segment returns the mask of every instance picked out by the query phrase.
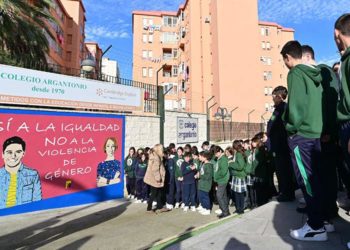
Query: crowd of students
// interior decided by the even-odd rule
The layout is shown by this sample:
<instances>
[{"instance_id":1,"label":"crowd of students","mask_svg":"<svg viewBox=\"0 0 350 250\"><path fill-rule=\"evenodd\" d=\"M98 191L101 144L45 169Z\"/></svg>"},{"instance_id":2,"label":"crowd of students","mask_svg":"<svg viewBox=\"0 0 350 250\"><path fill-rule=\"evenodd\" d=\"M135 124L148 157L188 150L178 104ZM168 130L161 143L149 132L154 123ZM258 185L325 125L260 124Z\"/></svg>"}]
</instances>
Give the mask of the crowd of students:
<instances>
[{"instance_id":1,"label":"crowd of students","mask_svg":"<svg viewBox=\"0 0 350 250\"><path fill-rule=\"evenodd\" d=\"M230 215L229 208L230 200L231 206L235 205L237 214L243 214L245 208L254 208L268 202L277 192L273 182L273 167L269 158L266 142L266 133L259 133L251 140L235 140L232 145L224 149L216 145L209 146L209 142L204 142L200 152L196 146L187 145L176 147L173 142L163 150L164 181L160 205L158 210L162 212L181 208L185 212L190 211L197 211L204 215L210 215L214 203L219 204L219 209L215 211L220 219ZM126 187L128 194L128 198L135 199L135 203L150 203L151 187L144 181L147 170L149 154L152 154L150 148L136 150L133 146L125 160ZM148 211L153 212L157 210L149 206Z\"/></svg>"},{"instance_id":2,"label":"crowd of students","mask_svg":"<svg viewBox=\"0 0 350 250\"><path fill-rule=\"evenodd\" d=\"M163 145L156 145L153 149L137 150L132 147L126 160L125 172L129 197L135 196L138 202L148 202L148 211L152 211L152 203L156 199L158 211L167 211L181 206L185 212L198 210L203 215L209 215L214 202L219 204L218 218L229 216L229 200L233 199L237 213L243 213L245 207L254 207L264 204L274 195L278 195L277 200L281 202L293 201L295 197L295 188L301 188L306 207L298 207L297 212L307 213L308 219L304 226L290 232L290 236L296 240L313 241L324 241L328 239L328 233L336 231L331 220L338 216L337 195L339 179L346 188L350 199L350 86L350 13L340 16L335 24L334 38L340 54L340 63L335 64L333 69L323 64L317 65L314 51L311 46L301 44L297 41L290 41L283 46L281 53L284 63L289 69L287 80L288 90L282 86L275 88L272 94L275 109L268 125L267 134L258 134L250 141L234 141L232 145L224 150L218 146L213 145L209 147L209 143L205 142L200 153L196 147L187 146L175 148L173 143L163 151ZM272 183L274 170L278 180L279 194ZM150 186L150 196L146 183ZM164 201L165 207L161 206Z\"/></svg>"}]
</instances>

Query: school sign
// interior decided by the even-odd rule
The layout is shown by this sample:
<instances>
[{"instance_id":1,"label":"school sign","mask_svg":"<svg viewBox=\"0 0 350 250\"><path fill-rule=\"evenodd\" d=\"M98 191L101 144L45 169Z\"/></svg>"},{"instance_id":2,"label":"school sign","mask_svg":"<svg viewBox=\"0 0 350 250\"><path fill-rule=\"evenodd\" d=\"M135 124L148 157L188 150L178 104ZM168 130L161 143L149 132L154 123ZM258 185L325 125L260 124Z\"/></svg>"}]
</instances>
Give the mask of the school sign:
<instances>
[{"instance_id":1,"label":"school sign","mask_svg":"<svg viewBox=\"0 0 350 250\"><path fill-rule=\"evenodd\" d=\"M0 64L0 103L26 105L56 107L62 107L80 109L93 109L106 110L123 111L142 110L143 104L143 97L141 89L129 86L107 83L99 81L45 72L21 68Z\"/></svg>"}]
</instances>

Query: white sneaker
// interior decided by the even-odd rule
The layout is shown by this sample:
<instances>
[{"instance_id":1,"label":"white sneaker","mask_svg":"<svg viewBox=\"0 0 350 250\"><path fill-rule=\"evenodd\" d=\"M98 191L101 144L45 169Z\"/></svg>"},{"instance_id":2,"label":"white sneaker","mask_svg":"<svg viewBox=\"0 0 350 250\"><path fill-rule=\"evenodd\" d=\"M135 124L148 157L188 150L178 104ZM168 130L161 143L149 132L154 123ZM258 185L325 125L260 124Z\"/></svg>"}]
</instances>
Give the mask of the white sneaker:
<instances>
[{"instance_id":1,"label":"white sneaker","mask_svg":"<svg viewBox=\"0 0 350 250\"><path fill-rule=\"evenodd\" d=\"M131 197L131 195L128 195L127 198L130 199Z\"/></svg>"},{"instance_id":2,"label":"white sneaker","mask_svg":"<svg viewBox=\"0 0 350 250\"><path fill-rule=\"evenodd\" d=\"M199 212L204 209L200 204L197 208L197 212L198 210Z\"/></svg>"},{"instance_id":3,"label":"white sneaker","mask_svg":"<svg viewBox=\"0 0 350 250\"><path fill-rule=\"evenodd\" d=\"M290 233L290 236L294 239L304 241L327 241L328 239L327 233L324 227L320 229L316 230L313 230L306 222L305 224L302 228L294 230L293 229Z\"/></svg>"},{"instance_id":4,"label":"white sneaker","mask_svg":"<svg viewBox=\"0 0 350 250\"><path fill-rule=\"evenodd\" d=\"M215 209L215 213L219 215L220 214L222 214L222 210L221 209L217 209L216 211Z\"/></svg>"},{"instance_id":5,"label":"white sneaker","mask_svg":"<svg viewBox=\"0 0 350 250\"><path fill-rule=\"evenodd\" d=\"M348 242L347 245L348 249L350 249L350 242Z\"/></svg>"},{"instance_id":6,"label":"white sneaker","mask_svg":"<svg viewBox=\"0 0 350 250\"><path fill-rule=\"evenodd\" d=\"M303 198L299 198L298 202L301 204L306 204L306 202L304 198L302 197Z\"/></svg>"},{"instance_id":7,"label":"white sneaker","mask_svg":"<svg viewBox=\"0 0 350 250\"><path fill-rule=\"evenodd\" d=\"M133 203L142 203L142 201L138 199Z\"/></svg>"},{"instance_id":8,"label":"white sneaker","mask_svg":"<svg viewBox=\"0 0 350 250\"><path fill-rule=\"evenodd\" d=\"M186 212L188 211L189 207L188 206L184 206L183 211Z\"/></svg>"},{"instance_id":9,"label":"white sneaker","mask_svg":"<svg viewBox=\"0 0 350 250\"><path fill-rule=\"evenodd\" d=\"M152 206L156 206L157 204L157 202L155 201L153 201Z\"/></svg>"},{"instance_id":10,"label":"white sneaker","mask_svg":"<svg viewBox=\"0 0 350 250\"><path fill-rule=\"evenodd\" d=\"M200 213L200 214L205 215L210 215L210 210L208 209L203 209Z\"/></svg>"},{"instance_id":11,"label":"white sneaker","mask_svg":"<svg viewBox=\"0 0 350 250\"><path fill-rule=\"evenodd\" d=\"M195 206L191 206L191 210L192 212L196 212L196 207Z\"/></svg>"},{"instance_id":12,"label":"white sneaker","mask_svg":"<svg viewBox=\"0 0 350 250\"><path fill-rule=\"evenodd\" d=\"M185 204L183 202L181 205L181 208L184 208L185 206Z\"/></svg>"},{"instance_id":13,"label":"white sneaker","mask_svg":"<svg viewBox=\"0 0 350 250\"><path fill-rule=\"evenodd\" d=\"M133 195L131 195L131 199L135 199L135 196Z\"/></svg>"},{"instance_id":14,"label":"white sneaker","mask_svg":"<svg viewBox=\"0 0 350 250\"><path fill-rule=\"evenodd\" d=\"M149 202L147 200L143 200L143 202L141 203L147 204Z\"/></svg>"},{"instance_id":15,"label":"white sneaker","mask_svg":"<svg viewBox=\"0 0 350 250\"><path fill-rule=\"evenodd\" d=\"M173 205L166 203L166 208L170 210L172 210L173 209Z\"/></svg>"},{"instance_id":16,"label":"white sneaker","mask_svg":"<svg viewBox=\"0 0 350 250\"><path fill-rule=\"evenodd\" d=\"M181 205L177 202L175 205L175 209L178 209L180 206Z\"/></svg>"},{"instance_id":17,"label":"white sneaker","mask_svg":"<svg viewBox=\"0 0 350 250\"><path fill-rule=\"evenodd\" d=\"M335 230L334 224L328 221L326 221L324 222L324 226L325 228L327 233L331 233L336 231Z\"/></svg>"}]
</instances>

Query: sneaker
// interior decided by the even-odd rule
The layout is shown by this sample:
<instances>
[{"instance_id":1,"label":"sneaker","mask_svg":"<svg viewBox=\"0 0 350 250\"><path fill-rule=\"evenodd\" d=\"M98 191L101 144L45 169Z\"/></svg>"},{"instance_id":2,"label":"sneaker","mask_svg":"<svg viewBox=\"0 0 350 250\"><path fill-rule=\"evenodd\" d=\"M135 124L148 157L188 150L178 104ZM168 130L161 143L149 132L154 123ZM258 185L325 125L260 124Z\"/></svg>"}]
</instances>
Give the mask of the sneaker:
<instances>
[{"instance_id":1,"label":"sneaker","mask_svg":"<svg viewBox=\"0 0 350 250\"><path fill-rule=\"evenodd\" d=\"M203 208L200 204L196 209L198 210L196 211L200 211L204 209Z\"/></svg>"},{"instance_id":2,"label":"sneaker","mask_svg":"<svg viewBox=\"0 0 350 250\"><path fill-rule=\"evenodd\" d=\"M177 202L175 205L175 209L178 209L180 206L181 205Z\"/></svg>"},{"instance_id":3,"label":"sneaker","mask_svg":"<svg viewBox=\"0 0 350 250\"><path fill-rule=\"evenodd\" d=\"M210 215L210 210L208 209L203 209L200 213L200 214L205 215Z\"/></svg>"},{"instance_id":4,"label":"sneaker","mask_svg":"<svg viewBox=\"0 0 350 250\"><path fill-rule=\"evenodd\" d=\"M156 206L157 204L157 202L155 201L153 201L152 206Z\"/></svg>"},{"instance_id":5,"label":"sneaker","mask_svg":"<svg viewBox=\"0 0 350 250\"><path fill-rule=\"evenodd\" d=\"M184 208L185 206L185 204L183 202L181 205L181 208Z\"/></svg>"},{"instance_id":6,"label":"sneaker","mask_svg":"<svg viewBox=\"0 0 350 250\"><path fill-rule=\"evenodd\" d=\"M330 233L335 232L335 228L333 223L329 221L325 221L324 223L324 227L325 227L327 233Z\"/></svg>"},{"instance_id":7,"label":"sneaker","mask_svg":"<svg viewBox=\"0 0 350 250\"><path fill-rule=\"evenodd\" d=\"M294 230L293 229L290 233L290 236L294 239L304 241L327 241L328 239L326 229L323 227L317 230L312 229L306 222L305 224L302 228Z\"/></svg>"},{"instance_id":8,"label":"sneaker","mask_svg":"<svg viewBox=\"0 0 350 250\"><path fill-rule=\"evenodd\" d=\"M128 195L127 198L130 199L131 199L131 195Z\"/></svg>"},{"instance_id":9,"label":"sneaker","mask_svg":"<svg viewBox=\"0 0 350 250\"><path fill-rule=\"evenodd\" d=\"M230 213L224 214L223 213L217 216L219 219L222 219L226 217L230 216Z\"/></svg>"},{"instance_id":10,"label":"sneaker","mask_svg":"<svg viewBox=\"0 0 350 250\"><path fill-rule=\"evenodd\" d=\"M302 197L303 198L299 198L298 202L301 204L306 204L306 202L304 198Z\"/></svg>"},{"instance_id":11,"label":"sneaker","mask_svg":"<svg viewBox=\"0 0 350 250\"><path fill-rule=\"evenodd\" d=\"M196 207L195 206L191 206L191 208L190 208L192 212L196 212Z\"/></svg>"},{"instance_id":12,"label":"sneaker","mask_svg":"<svg viewBox=\"0 0 350 250\"><path fill-rule=\"evenodd\" d=\"M215 213L219 215L220 214L222 214L222 210L221 209L217 209L216 211L215 209Z\"/></svg>"},{"instance_id":13,"label":"sneaker","mask_svg":"<svg viewBox=\"0 0 350 250\"><path fill-rule=\"evenodd\" d=\"M149 202L147 200L143 200L142 203L147 204Z\"/></svg>"},{"instance_id":14,"label":"sneaker","mask_svg":"<svg viewBox=\"0 0 350 250\"><path fill-rule=\"evenodd\" d=\"M188 206L184 206L183 211L186 212L188 211L189 207Z\"/></svg>"},{"instance_id":15,"label":"sneaker","mask_svg":"<svg viewBox=\"0 0 350 250\"><path fill-rule=\"evenodd\" d=\"M135 199L135 196L133 195L130 196L131 199Z\"/></svg>"},{"instance_id":16,"label":"sneaker","mask_svg":"<svg viewBox=\"0 0 350 250\"><path fill-rule=\"evenodd\" d=\"M167 203L166 206L166 208L169 210L171 210L175 207L172 205Z\"/></svg>"},{"instance_id":17,"label":"sneaker","mask_svg":"<svg viewBox=\"0 0 350 250\"><path fill-rule=\"evenodd\" d=\"M142 203L142 201L138 199L133 203Z\"/></svg>"}]
</instances>

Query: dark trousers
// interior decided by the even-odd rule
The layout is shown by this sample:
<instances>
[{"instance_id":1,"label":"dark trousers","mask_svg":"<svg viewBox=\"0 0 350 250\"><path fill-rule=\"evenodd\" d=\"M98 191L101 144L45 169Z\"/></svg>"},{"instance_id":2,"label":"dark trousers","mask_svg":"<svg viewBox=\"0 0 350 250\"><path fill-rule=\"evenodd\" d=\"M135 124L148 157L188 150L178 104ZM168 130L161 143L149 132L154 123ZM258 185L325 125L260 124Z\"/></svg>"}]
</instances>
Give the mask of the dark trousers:
<instances>
[{"instance_id":1,"label":"dark trousers","mask_svg":"<svg viewBox=\"0 0 350 250\"><path fill-rule=\"evenodd\" d=\"M337 198L337 174L336 170L337 152L337 144L329 142L331 143L321 143L321 165L320 174L321 182L323 190L323 198L324 206L323 204L324 212L324 216L326 220L329 220L337 214L338 210L337 203L336 204Z\"/></svg>"},{"instance_id":2,"label":"dark trousers","mask_svg":"<svg viewBox=\"0 0 350 250\"><path fill-rule=\"evenodd\" d=\"M223 184L223 185L218 184L217 188L216 197L217 195L217 200L219 204L219 208L221 209L223 214L225 215L229 214L228 200L227 191L227 184Z\"/></svg>"},{"instance_id":3,"label":"dark trousers","mask_svg":"<svg viewBox=\"0 0 350 250\"><path fill-rule=\"evenodd\" d=\"M126 186L128 195L135 195L135 188L136 178L131 178L127 176L126 177Z\"/></svg>"},{"instance_id":4,"label":"dark trousers","mask_svg":"<svg viewBox=\"0 0 350 250\"><path fill-rule=\"evenodd\" d=\"M148 186L145 182L144 184L143 178L137 178L136 181L136 195L137 199L145 200L147 198L148 190Z\"/></svg>"},{"instance_id":5,"label":"dark trousers","mask_svg":"<svg viewBox=\"0 0 350 250\"><path fill-rule=\"evenodd\" d=\"M203 208L206 209L210 210L211 208L211 204L209 196L209 193L201 190L199 190L199 196L200 202Z\"/></svg>"},{"instance_id":6,"label":"dark trousers","mask_svg":"<svg viewBox=\"0 0 350 250\"><path fill-rule=\"evenodd\" d=\"M183 201L185 204L185 206L190 206L188 205L195 206L196 206L196 187L195 183L190 183L192 184L183 184L183 194L184 199Z\"/></svg>"},{"instance_id":7,"label":"dark trousers","mask_svg":"<svg viewBox=\"0 0 350 250\"><path fill-rule=\"evenodd\" d=\"M321 148L319 139L309 139L299 135L295 135L288 138L288 142L291 152L291 156L294 170L297 182L303 193L307 207L308 223L311 228L318 229L324 226L323 220L322 195L322 189L320 180L321 156Z\"/></svg>"},{"instance_id":8,"label":"dark trousers","mask_svg":"<svg viewBox=\"0 0 350 250\"><path fill-rule=\"evenodd\" d=\"M153 201L155 201L157 202L157 206L156 209L161 209L163 207L162 200L162 196L163 188L159 188L153 187L151 185L150 190L151 192L150 197L148 201L147 211L153 210L152 209L152 205Z\"/></svg>"},{"instance_id":9,"label":"dark trousers","mask_svg":"<svg viewBox=\"0 0 350 250\"><path fill-rule=\"evenodd\" d=\"M183 187L182 181L175 180L177 181L175 181L176 187L176 202L179 203L182 201Z\"/></svg>"},{"instance_id":10,"label":"dark trousers","mask_svg":"<svg viewBox=\"0 0 350 250\"><path fill-rule=\"evenodd\" d=\"M166 196L166 203L170 205L174 205L175 193L175 179L173 179L175 178L171 179L167 185Z\"/></svg>"},{"instance_id":11,"label":"dark trousers","mask_svg":"<svg viewBox=\"0 0 350 250\"><path fill-rule=\"evenodd\" d=\"M240 214L240 213L244 213L244 206L245 194L246 193L242 192L241 193L235 192L235 202L236 212Z\"/></svg>"},{"instance_id":12,"label":"dark trousers","mask_svg":"<svg viewBox=\"0 0 350 250\"><path fill-rule=\"evenodd\" d=\"M257 202L256 191L254 185L252 186L247 186L248 193L247 200L248 198L250 208L254 208L257 207Z\"/></svg>"},{"instance_id":13,"label":"dark trousers","mask_svg":"<svg viewBox=\"0 0 350 250\"><path fill-rule=\"evenodd\" d=\"M276 175L278 180L278 184L280 195L284 196L288 198L295 198L295 189L294 180L295 180L292 163L289 151L284 152L280 151L282 152L276 152L273 158L274 164L275 162L276 171Z\"/></svg>"},{"instance_id":14,"label":"dark trousers","mask_svg":"<svg viewBox=\"0 0 350 250\"><path fill-rule=\"evenodd\" d=\"M350 120L346 122L342 123L340 129L340 141L343 154L346 165L343 165L340 170L341 178L344 184L348 190L348 196L350 193L350 153L348 150L348 145L350 138Z\"/></svg>"},{"instance_id":15,"label":"dark trousers","mask_svg":"<svg viewBox=\"0 0 350 250\"><path fill-rule=\"evenodd\" d=\"M277 190L274 184L274 174L276 171L275 162L269 157L270 160L268 162L266 166L267 168L267 181L268 187L267 185L268 191L265 193L267 194L267 198L270 199L274 196L277 196L278 194Z\"/></svg>"},{"instance_id":16,"label":"dark trousers","mask_svg":"<svg viewBox=\"0 0 350 250\"><path fill-rule=\"evenodd\" d=\"M270 187L267 181L260 178L255 178L253 192L253 198L255 199L253 203L257 206L261 206L267 203L270 197Z\"/></svg>"}]
</instances>

